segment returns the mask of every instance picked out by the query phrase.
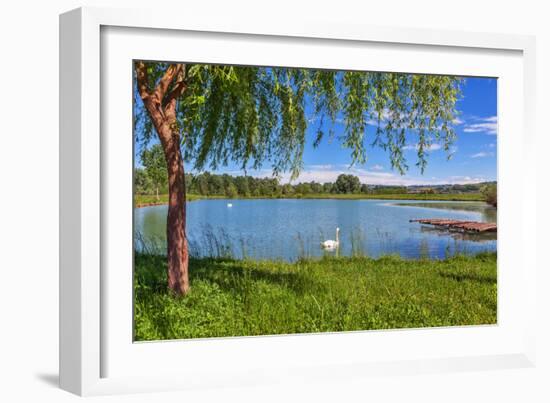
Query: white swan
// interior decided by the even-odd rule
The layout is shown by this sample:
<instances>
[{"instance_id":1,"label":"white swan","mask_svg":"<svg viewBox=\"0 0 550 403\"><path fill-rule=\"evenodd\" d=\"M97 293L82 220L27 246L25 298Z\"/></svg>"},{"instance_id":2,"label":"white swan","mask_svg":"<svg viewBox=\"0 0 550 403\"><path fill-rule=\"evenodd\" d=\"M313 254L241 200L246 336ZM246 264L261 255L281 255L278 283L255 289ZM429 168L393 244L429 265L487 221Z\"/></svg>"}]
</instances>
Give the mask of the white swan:
<instances>
[{"instance_id":1,"label":"white swan","mask_svg":"<svg viewBox=\"0 0 550 403\"><path fill-rule=\"evenodd\" d=\"M323 242L321 242L321 247L324 249L334 249L338 247L339 245L339 233L340 229L338 228L336 228L336 240L326 240Z\"/></svg>"},{"instance_id":2,"label":"white swan","mask_svg":"<svg viewBox=\"0 0 550 403\"><path fill-rule=\"evenodd\" d=\"M233 206L232 203L227 203L227 207L232 207Z\"/></svg>"}]
</instances>

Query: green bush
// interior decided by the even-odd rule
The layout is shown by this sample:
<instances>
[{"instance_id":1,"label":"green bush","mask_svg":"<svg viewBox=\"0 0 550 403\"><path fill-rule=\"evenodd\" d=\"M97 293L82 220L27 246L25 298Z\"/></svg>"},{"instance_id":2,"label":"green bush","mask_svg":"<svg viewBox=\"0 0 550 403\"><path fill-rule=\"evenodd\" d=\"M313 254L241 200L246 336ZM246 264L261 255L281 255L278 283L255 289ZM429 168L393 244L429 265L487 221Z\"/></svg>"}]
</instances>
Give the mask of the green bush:
<instances>
[{"instance_id":1,"label":"green bush","mask_svg":"<svg viewBox=\"0 0 550 403\"><path fill-rule=\"evenodd\" d=\"M495 184L488 184L490 185L485 185L481 190L486 202L491 205L495 207L497 207L497 185Z\"/></svg>"}]
</instances>

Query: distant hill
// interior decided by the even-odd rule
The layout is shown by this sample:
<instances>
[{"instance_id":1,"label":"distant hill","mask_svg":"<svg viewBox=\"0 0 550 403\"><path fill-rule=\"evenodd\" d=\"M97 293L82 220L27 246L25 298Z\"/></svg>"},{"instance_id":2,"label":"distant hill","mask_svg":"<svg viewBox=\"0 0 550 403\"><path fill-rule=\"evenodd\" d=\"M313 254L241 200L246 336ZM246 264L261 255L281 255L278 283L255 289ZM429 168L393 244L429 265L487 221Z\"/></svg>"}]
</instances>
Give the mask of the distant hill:
<instances>
[{"instance_id":1,"label":"distant hill","mask_svg":"<svg viewBox=\"0 0 550 403\"><path fill-rule=\"evenodd\" d=\"M411 193L409 194L420 193L424 194L428 193L449 194L476 193L480 193L484 186L492 184L496 184L496 181L488 181L484 182L467 184L450 184L428 185L390 186L382 185L366 185L368 193L387 194L398 194Z\"/></svg>"}]
</instances>

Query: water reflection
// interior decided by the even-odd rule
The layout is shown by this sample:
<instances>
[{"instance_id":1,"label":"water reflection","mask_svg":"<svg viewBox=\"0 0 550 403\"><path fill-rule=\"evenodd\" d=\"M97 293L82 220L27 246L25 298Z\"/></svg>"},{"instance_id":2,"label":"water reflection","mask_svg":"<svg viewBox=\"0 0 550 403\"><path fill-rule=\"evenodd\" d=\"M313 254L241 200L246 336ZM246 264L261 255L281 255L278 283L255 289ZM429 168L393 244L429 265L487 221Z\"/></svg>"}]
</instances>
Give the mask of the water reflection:
<instances>
[{"instance_id":1,"label":"water reflection","mask_svg":"<svg viewBox=\"0 0 550 403\"><path fill-rule=\"evenodd\" d=\"M454 211L473 212L481 213L481 217L480 221L485 222L497 222L497 208L489 205L483 202L444 202L436 201L430 202L428 201L424 202L411 202L395 203L395 205L401 206L418 207L423 208L438 209Z\"/></svg>"},{"instance_id":2,"label":"water reflection","mask_svg":"<svg viewBox=\"0 0 550 403\"><path fill-rule=\"evenodd\" d=\"M420 229L421 233L434 234L437 236L446 237L450 237L454 239L478 242L486 242L495 241L497 238L497 232L483 232L479 233L475 232L455 231L444 228L434 226L420 225Z\"/></svg>"}]
</instances>

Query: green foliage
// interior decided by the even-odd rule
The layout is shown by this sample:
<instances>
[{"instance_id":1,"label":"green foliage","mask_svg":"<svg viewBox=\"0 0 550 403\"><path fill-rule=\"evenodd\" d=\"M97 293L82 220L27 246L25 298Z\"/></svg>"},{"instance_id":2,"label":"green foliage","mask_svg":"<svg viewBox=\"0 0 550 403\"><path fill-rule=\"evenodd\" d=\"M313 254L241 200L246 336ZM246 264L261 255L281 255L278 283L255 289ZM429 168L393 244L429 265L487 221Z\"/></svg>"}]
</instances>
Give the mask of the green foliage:
<instances>
[{"instance_id":1,"label":"green foliage","mask_svg":"<svg viewBox=\"0 0 550 403\"><path fill-rule=\"evenodd\" d=\"M186 191L189 196L200 197L253 198L291 198L295 197L312 198L374 198L397 199L426 200L458 200L481 201L486 200L486 196L479 194L482 188L496 187L495 184L450 185L437 187L416 187L412 189L402 186L388 186L360 184L358 178L352 175L340 175L335 183L302 182L293 184L280 184L278 178L268 177L261 178L246 176L233 176L226 174L219 175L206 172L197 175L186 173ZM147 196L156 194L156 189L149 175L149 171L141 169L135 169L135 185L136 201L137 205L151 202ZM166 181L159 186L162 193L167 193L168 185ZM160 201L165 200L166 196L160 195Z\"/></svg>"},{"instance_id":2,"label":"green foliage","mask_svg":"<svg viewBox=\"0 0 550 403\"><path fill-rule=\"evenodd\" d=\"M304 260L294 263L204 258L190 260L191 292L184 298L171 295L166 288L166 259L160 256L137 254L135 258L135 340L145 340L299 333L464 325L495 324L497 311L497 276L496 253L490 253L470 257L458 256L442 260L407 260L390 256L374 259L366 257L338 258L326 258L319 260Z\"/></svg>"},{"instance_id":3,"label":"green foliage","mask_svg":"<svg viewBox=\"0 0 550 403\"><path fill-rule=\"evenodd\" d=\"M225 195L229 198L234 198L238 195L238 191L236 186L232 183L230 183L226 186L225 191Z\"/></svg>"},{"instance_id":4,"label":"green foliage","mask_svg":"<svg viewBox=\"0 0 550 403\"><path fill-rule=\"evenodd\" d=\"M134 179L135 193L139 195L154 194L155 190L151 179L144 169L134 169Z\"/></svg>"},{"instance_id":5,"label":"green foliage","mask_svg":"<svg viewBox=\"0 0 550 403\"><path fill-rule=\"evenodd\" d=\"M369 72L347 72L276 67L233 66L198 64L185 64L186 88L177 105L178 124L182 137L184 158L200 171L208 167L214 170L233 161L244 169L259 169L265 163L269 164L275 176L290 171L294 179L301 171L306 129L309 122L317 122L316 146L326 137L335 137L332 126L325 132L325 121L333 124L342 119L345 130L337 139L350 151L353 163L364 163L367 157L365 145L369 143L388 151L392 167L404 174L408 166L402 151L406 141L404 133L408 130L417 137L417 164L423 172L427 162L426 151L433 142L440 142L449 153L455 135L451 122L456 116L455 104L460 95L461 78L449 76ZM147 114L141 106L141 99L136 94L135 119L138 138L147 144L154 130ZM154 86L168 67L167 63L146 62L150 87ZM314 116L306 116L306 99L311 99ZM366 135L368 127L373 127L375 132L370 139Z\"/></svg>"},{"instance_id":6,"label":"green foliage","mask_svg":"<svg viewBox=\"0 0 550 403\"><path fill-rule=\"evenodd\" d=\"M481 191L487 203L495 207L497 207L497 184L495 183L491 183L482 187Z\"/></svg>"},{"instance_id":7,"label":"green foliage","mask_svg":"<svg viewBox=\"0 0 550 403\"><path fill-rule=\"evenodd\" d=\"M371 193L378 194L394 195L395 194L403 194L408 193L407 188L404 186L375 186L371 189Z\"/></svg>"},{"instance_id":8,"label":"green foliage","mask_svg":"<svg viewBox=\"0 0 550 403\"><path fill-rule=\"evenodd\" d=\"M156 144L151 147L143 149L141 155L141 161L145 169L145 173L147 177L151 182L155 190L156 194L158 194L161 188L167 187L168 176L166 163L164 153L161 144Z\"/></svg>"},{"instance_id":9,"label":"green foliage","mask_svg":"<svg viewBox=\"0 0 550 403\"><path fill-rule=\"evenodd\" d=\"M139 194L134 196L134 203L136 207L143 207L143 206L168 204L168 194L167 193L163 194L160 194L158 198L154 195L147 194L143 195ZM186 196L187 201L192 201L204 199L219 199L227 197L225 196L206 196L191 194L187 193Z\"/></svg>"},{"instance_id":10,"label":"green foliage","mask_svg":"<svg viewBox=\"0 0 550 403\"><path fill-rule=\"evenodd\" d=\"M358 193L361 189L361 185L360 181L358 177L350 174L340 174L337 178L332 189L333 192L342 194L345 193Z\"/></svg>"},{"instance_id":11,"label":"green foliage","mask_svg":"<svg viewBox=\"0 0 550 403\"><path fill-rule=\"evenodd\" d=\"M285 185L280 188L282 193L278 193L271 196L243 196L239 195L232 197L225 195L200 195L187 193L187 200L191 201L203 199L212 199L235 198L243 199L256 198L266 199L267 198L285 198L324 199L357 200L366 199L396 200L447 201L485 201L484 196L479 193L447 194L424 194L420 193L410 194L361 193L351 194L321 193L310 193L308 194L294 193L294 188L289 185ZM157 200L155 196L147 195L135 195L135 204L139 206L151 204L158 202L165 204L168 202L168 194L164 194Z\"/></svg>"}]
</instances>

